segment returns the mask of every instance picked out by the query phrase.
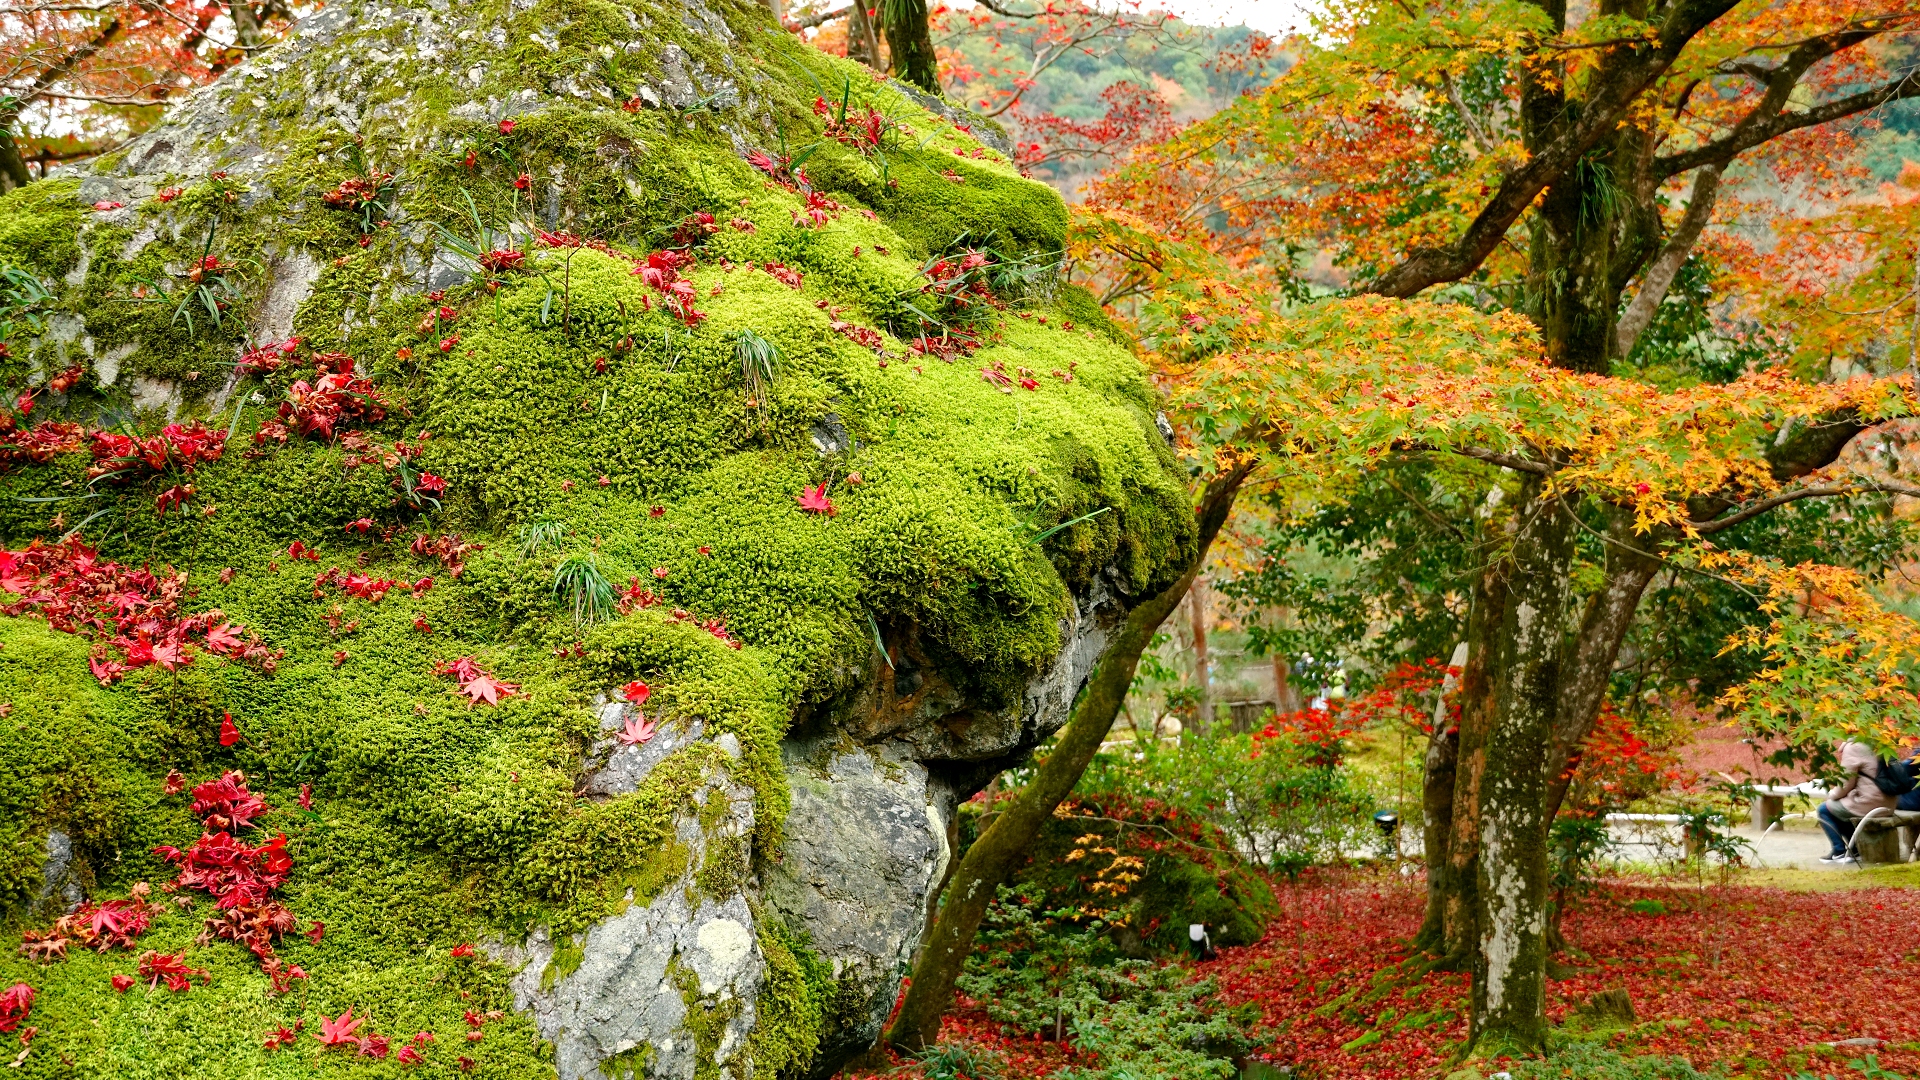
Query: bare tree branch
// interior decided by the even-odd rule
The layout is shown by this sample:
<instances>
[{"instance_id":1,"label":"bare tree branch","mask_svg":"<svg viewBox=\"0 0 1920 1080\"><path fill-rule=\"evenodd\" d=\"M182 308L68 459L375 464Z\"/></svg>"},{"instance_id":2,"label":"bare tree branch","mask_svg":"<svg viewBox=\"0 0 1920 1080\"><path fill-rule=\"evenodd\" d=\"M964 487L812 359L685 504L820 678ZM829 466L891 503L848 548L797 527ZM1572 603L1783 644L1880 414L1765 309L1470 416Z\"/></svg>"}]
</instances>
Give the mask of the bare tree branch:
<instances>
[{"instance_id":1,"label":"bare tree branch","mask_svg":"<svg viewBox=\"0 0 1920 1080\"><path fill-rule=\"evenodd\" d=\"M1832 122L1896 100L1920 95L1920 71L1912 71L1892 82L1800 111L1785 111L1803 75L1817 63L1876 36L1881 30L1858 27L1801 42L1777 65L1768 69L1752 63L1722 66L1766 83L1767 89L1759 102L1724 137L1687 151L1655 158L1653 165L1654 176L1669 177L1709 164L1725 165L1741 152L1801 128Z\"/></svg>"},{"instance_id":2,"label":"bare tree branch","mask_svg":"<svg viewBox=\"0 0 1920 1080\"><path fill-rule=\"evenodd\" d=\"M1453 453L1517 471L1544 476L1551 475L1555 470L1549 464L1511 455L1474 447L1452 448Z\"/></svg>"},{"instance_id":3,"label":"bare tree branch","mask_svg":"<svg viewBox=\"0 0 1920 1080\"><path fill-rule=\"evenodd\" d=\"M1441 75L1441 81L1445 94L1468 133L1473 143L1483 155L1493 154L1494 147L1488 134L1470 112L1450 74L1443 71Z\"/></svg>"},{"instance_id":4,"label":"bare tree branch","mask_svg":"<svg viewBox=\"0 0 1920 1080\"><path fill-rule=\"evenodd\" d=\"M789 30L807 29L822 25L827 22L847 16L855 9L851 6L833 10L818 12L801 17L788 20L786 24Z\"/></svg>"},{"instance_id":5,"label":"bare tree branch","mask_svg":"<svg viewBox=\"0 0 1920 1080\"><path fill-rule=\"evenodd\" d=\"M1701 535L1711 534L1744 522L1785 504L1808 498L1836 497L1857 494L1882 493L1920 497L1920 487L1895 483L1876 482L1871 484L1834 485L1796 489L1760 500L1726 516L1707 522L1688 522L1687 526Z\"/></svg>"},{"instance_id":6,"label":"bare tree branch","mask_svg":"<svg viewBox=\"0 0 1920 1080\"><path fill-rule=\"evenodd\" d=\"M1709 221L1716 198L1722 166L1716 164L1704 167L1696 174L1685 215L1666 245L1644 273L1641 286L1616 326L1615 355L1627 357L1659 308L1683 264Z\"/></svg>"}]
</instances>

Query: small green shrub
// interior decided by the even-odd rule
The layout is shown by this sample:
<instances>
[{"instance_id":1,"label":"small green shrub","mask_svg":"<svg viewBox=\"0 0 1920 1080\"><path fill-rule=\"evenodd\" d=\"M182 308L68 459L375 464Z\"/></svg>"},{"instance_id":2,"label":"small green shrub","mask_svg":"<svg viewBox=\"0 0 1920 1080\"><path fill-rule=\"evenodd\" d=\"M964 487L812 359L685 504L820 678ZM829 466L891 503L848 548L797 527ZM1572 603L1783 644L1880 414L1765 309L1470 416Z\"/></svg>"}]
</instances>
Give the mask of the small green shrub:
<instances>
[{"instance_id":1,"label":"small green shrub","mask_svg":"<svg viewBox=\"0 0 1920 1080\"><path fill-rule=\"evenodd\" d=\"M1132 761L1113 756L1101 759L1079 790L1129 790L1162 802L1223 832L1237 851L1260 865L1294 874L1307 865L1339 860L1345 851L1372 847L1378 840L1368 819L1375 803L1326 744L1285 732L1276 735L1265 733L1225 734L1180 747L1151 747Z\"/></svg>"},{"instance_id":2,"label":"small green shrub","mask_svg":"<svg viewBox=\"0 0 1920 1080\"><path fill-rule=\"evenodd\" d=\"M942 1042L922 1049L913 1059L923 1080L991 1080L1002 1075L1003 1065L991 1052L964 1042Z\"/></svg>"},{"instance_id":3,"label":"small green shrub","mask_svg":"<svg viewBox=\"0 0 1920 1080\"><path fill-rule=\"evenodd\" d=\"M1720 1074L1699 1072L1684 1059L1677 1057L1627 1055L1592 1043L1570 1042L1553 1050L1545 1059L1521 1062L1505 1069L1513 1080L1565 1080L1570 1077L1582 1080L1711 1080Z\"/></svg>"},{"instance_id":4,"label":"small green shrub","mask_svg":"<svg viewBox=\"0 0 1920 1080\"><path fill-rule=\"evenodd\" d=\"M1258 941L1279 910L1269 883L1240 857L1231 838L1200 816L1181 812L1179 807L1108 781L1123 779L1101 771L1084 778L1080 790L1045 822L1015 880L1038 888L1048 907L1065 913L1064 920L1083 926L1099 922L1119 953L1137 958L1178 953L1188 948L1188 924L1204 923L1215 945L1245 945ZM968 838L986 808L969 803L962 820Z\"/></svg>"},{"instance_id":5,"label":"small green shrub","mask_svg":"<svg viewBox=\"0 0 1920 1080\"><path fill-rule=\"evenodd\" d=\"M1068 1080L1225 1080L1236 1072L1232 1061L1256 1047L1257 1004L1222 1010L1213 1003L1218 986L1210 979L1196 980L1180 965L1116 958L1100 924L1077 927L1066 911L1045 909L1041 892L1030 884L1014 890L1003 885L982 926L977 947L958 983L1007 1034L1035 1034L1072 1041L1078 1050L1092 1057L1095 1064L1061 1073Z\"/></svg>"}]
</instances>

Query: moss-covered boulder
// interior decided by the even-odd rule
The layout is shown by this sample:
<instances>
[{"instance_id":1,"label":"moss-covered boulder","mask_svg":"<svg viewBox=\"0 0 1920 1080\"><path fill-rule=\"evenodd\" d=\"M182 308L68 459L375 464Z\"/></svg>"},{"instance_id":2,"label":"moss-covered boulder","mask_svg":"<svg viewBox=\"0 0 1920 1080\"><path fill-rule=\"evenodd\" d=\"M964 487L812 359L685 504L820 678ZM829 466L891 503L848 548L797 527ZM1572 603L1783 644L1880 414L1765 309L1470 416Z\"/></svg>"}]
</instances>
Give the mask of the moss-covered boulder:
<instances>
[{"instance_id":1,"label":"moss-covered boulder","mask_svg":"<svg viewBox=\"0 0 1920 1080\"><path fill-rule=\"evenodd\" d=\"M1010 167L996 131L794 42L756 5L643 0L345 1L320 12L105 160L0 197L0 371L20 398L0 425L0 853L0 897L10 929L0 999L0 1031L36 1030L17 1062L24 1076L202 1077L428 1073L498 1077L823 1075L873 1040L920 934L957 802L1056 728L1116 620L1193 556L1192 516L1143 371L1056 272L1067 215L1058 197Z\"/></svg>"}]
</instances>

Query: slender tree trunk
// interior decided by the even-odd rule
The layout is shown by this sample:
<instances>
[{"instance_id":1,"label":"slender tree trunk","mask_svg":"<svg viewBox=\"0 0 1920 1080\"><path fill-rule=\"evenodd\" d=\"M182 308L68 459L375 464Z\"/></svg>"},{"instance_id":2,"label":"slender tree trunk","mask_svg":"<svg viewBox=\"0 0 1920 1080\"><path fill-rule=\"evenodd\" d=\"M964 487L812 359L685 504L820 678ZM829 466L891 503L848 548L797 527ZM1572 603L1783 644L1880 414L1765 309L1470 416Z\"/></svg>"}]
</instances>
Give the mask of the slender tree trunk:
<instances>
[{"instance_id":1,"label":"slender tree trunk","mask_svg":"<svg viewBox=\"0 0 1920 1080\"><path fill-rule=\"evenodd\" d=\"M1162 622L1174 611L1196 577L1211 544L1226 519L1250 465L1217 477L1206 489L1196 511L1199 541L1193 563L1172 586L1133 609L1102 655L1052 753L1035 767L1033 778L970 847L949 879L948 893L917 960L905 1001L886 1037L890 1043L914 1052L936 1041L942 1016L951 1004L955 985L979 924L997 889L1027 859L1033 840L1058 803L1068 795L1100 747L1130 687L1136 665Z\"/></svg>"},{"instance_id":2,"label":"slender tree trunk","mask_svg":"<svg viewBox=\"0 0 1920 1080\"><path fill-rule=\"evenodd\" d=\"M228 5L229 13L235 27L237 42L248 48L255 48L261 44L262 34L258 17L249 0L235 0Z\"/></svg>"},{"instance_id":3,"label":"slender tree trunk","mask_svg":"<svg viewBox=\"0 0 1920 1080\"><path fill-rule=\"evenodd\" d=\"M1448 898L1457 890L1452 876L1449 848L1453 826L1453 809L1459 750L1459 725L1436 723L1426 754L1423 793L1424 826L1423 855L1426 865L1427 901L1422 924L1411 944L1419 951L1443 951L1445 943L1445 913Z\"/></svg>"},{"instance_id":4,"label":"slender tree trunk","mask_svg":"<svg viewBox=\"0 0 1920 1080\"><path fill-rule=\"evenodd\" d=\"M1282 716L1298 711L1300 706L1297 692L1291 683L1291 674L1290 665L1283 655L1275 653L1272 659L1273 673L1276 687L1275 694L1275 711Z\"/></svg>"},{"instance_id":5,"label":"slender tree trunk","mask_svg":"<svg viewBox=\"0 0 1920 1080\"><path fill-rule=\"evenodd\" d=\"M1450 890L1444 898L1443 924L1446 967L1469 970L1480 943L1478 900L1481 789L1486 767L1487 744L1497 700L1494 691L1497 681L1499 650L1498 628L1503 621L1507 599L1506 568L1498 562L1481 573L1476 581L1467 632L1469 650L1458 693L1460 718L1446 878Z\"/></svg>"},{"instance_id":6,"label":"slender tree trunk","mask_svg":"<svg viewBox=\"0 0 1920 1080\"><path fill-rule=\"evenodd\" d=\"M1659 556L1673 541L1672 530L1663 529L1637 534L1632 510L1609 506L1604 586L1589 598L1561 677L1555 720L1546 760L1549 787L1546 811L1549 824L1558 811L1571 780L1579 746L1590 733L1604 703L1616 659L1645 590L1663 564Z\"/></svg>"},{"instance_id":7,"label":"slender tree trunk","mask_svg":"<svg viewBox=\"0 0 1920 1080\"><path fill-rule=\"evenodd\" d=\"M1424 766L1423 799L1423 859L1426 865L1428 897L1422 924L1413 941L1415 950L1438 951L1444 947L1446 897L1454 891L1449 853L1459 746L1459 725L1451 718L1449 705L1458 686L1458 675L1450 673L1443 681L1439 700L1436 704ZM1454 669L1464 668L1469 645L1463 641L1455 650L1448 667Z\"/></svg>"},{"instance_id":8,"label":"slender tree trunk","mask_svg":"<svg viewBox=\"0 0 1920 1080\"><path fill-rule=\"evenodd\" d=\"M847 40L848 58L862 63L875 70L884 70L874 24L868 13L868 4L884 2L884 0L856 0L848 16Z\"/></svg>"},{"instance_id":9,"label":"slender tree trunk","mask_svg":"<svg viewBox=\"0 0 1920 1080\"><path fill-rule=\"evenodd\" d=\"M1208 616L1206 580L1197 576L1187 594L1187 601L1193 644L1193 678L1197 694L1195 720L1195 733L1202 736L1209 731L1215 718L1212 700L1207 626Z\"/></svg>"},{"instance_id":10,"label":"slender tree trunk","mask_svg":"<svg viewBox=\"0 0 1920 1080\"><path fill-rule=\"evenodd\" d=\"M1501 651L1492 727L1487 736L1486 769L1480 792L1480 856L1477 876L1480 946L1473 970L1473 1015L1467 1050L1483 1054L1536 1055L1545 1051L1544 982L1547 955L1545 933L1550 881L1545 816L1547 781L1542 752L1551 736L1556 710L1574 527L1570 515L1539 478L1531 477L1524 484L1511 563L1510 592L1500 627Z\"/></svg>"},{"instance_id":11,"label":"slender tree trunk","mask_svg":"<svg viewBox=\"0 0 1920 1080\"><path fill-rule=\"evenodd\" d=\"M0 192L26 186L32 181L31 173L12 136L5 126L12 118L0 114Z\"/></svg>"},{"instance_id":12,"label":"slender tree trunk","mask_svg":"<svg viewBox=\"0 0 1920 1080\"><path fill-rule=\"evenodd\" d=\"M936 54L931 40L926 0L879 0L884 18L884 28L891 56L894 75L936 96L942 93L938 78Z\"/></svg>"}]
</instances>

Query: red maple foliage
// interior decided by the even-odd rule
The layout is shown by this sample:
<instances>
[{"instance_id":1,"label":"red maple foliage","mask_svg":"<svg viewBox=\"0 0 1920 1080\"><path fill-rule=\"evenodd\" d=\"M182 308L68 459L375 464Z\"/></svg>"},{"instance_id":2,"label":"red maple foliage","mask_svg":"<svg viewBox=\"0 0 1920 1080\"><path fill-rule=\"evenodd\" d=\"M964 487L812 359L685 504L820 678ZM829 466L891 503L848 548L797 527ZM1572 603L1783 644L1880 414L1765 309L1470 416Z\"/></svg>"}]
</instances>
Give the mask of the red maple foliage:
<instances>
[{"instance_id":1,"label":"red maple foliage","mask_svg":"<svg viewBox=\"0 0 1920 1080\"><path fill-rule=\"evenodd\" d=\"M458 578L464 569L467 558L485 549L483 544L464 541L460 534L441 534L431 536L423 534L417 535L410 546L411 552L418 556L438 559L448 570L451 577ZM413 587L416 595L423 593L432 585L431 579L423 579L424 586L418 583Z\"/></svg>"},{"instance_id":2,"label":"red maple foliage","mask_svg":"<svg viewBox=\"0 0 1920 1080\"><path fill-rule=\"evenodd\" d=\"M185 616L179 608L186 595L187 574L169 569L159 576L146 569L132 570L99 558L97 551L75 536L50 545L36 539L22 552L0 552L0 588L21 597L0 609L0 613L14 618L31 612L43 616L54 630L86 636L98 642L90 662L94 675L105 685L118 680L129 670L156 664L170 670L192 662L191 644L197 642L205 651L272 671L285 650L271 650L255 635L240 636L245 630L228 622L220 609Z\"/></svg>"},{"instance_id":3,"label":"red maple foliage","mask_svg":"<svg viewBox=\"0 0 1920 1080\"><path fill-rule=\"evenodd\" d=\"M497 705L504 698L523 694L517 684L500 680L480 667L474 658L464 656L449 662L436 662L434 669L436 675L451 675L458 681L461 691L475 704Z\"/></svg>"},{"instance_id":4,"label":"red maple foliage","mask_svg":"<svg viewBox=\"0 0 1920 1080\"><path fill-rule=\"evenodd\" d=\"M692 266L695 258L685 251L666 250L650 253L644 262L634 268L632 273L641 277L647 286L663 294L664 301L685 326L694 327L707 318L706 314L695 310L694 305L697 295L697 288L691 280L682 276L681 271Z\"/></svg>"},{"instance_id":5,"label":"red maple foliage","mask_svg":"<svg viewBox=\"0 0 1920 1080\"><path fill-rule=\"evenodd\" d=\"M192 813L203 818L207 831L186 851L162 844L152 852L181 868L172 887L202 891L216 898L216 913L205 920L197 944L205 945L219 939L243 945L255 955L277 992L285 992L293 978L305 978L307 973L275 956L274 943L298 929L297 919L272 894L289 879L293 866L284 832L257 846L240 841L228 831L251 827L254 818L272 809L247 789L245 775L234 770L193 788Z\"/></svg>"},{"instance_id":6,"label":"red maple foliage","mask_svg":"<svg viewBox=\"0 0 1920 1080\"><path fill-rule=\"evenodd\" d=\"M831 516L837 513L837 508L826 492L827 485L823 482L815 487L805 489L796 498L801 510Z\"/></svg>"},{"instance_id":7,"label":"red maple foliage","mask_svg":"<svg viewBox=\"0 0 1920 1080\"><path fill-rule=\"evenodd\" d=\"M69 943L103 952L111 948L131 948L134 942L150 925L152 918L164 910L161 905L149 902L150 888L144 881L134 885L128 898L85 903L56 921L48 933L24 933L21 953L29 955L44 954L49 958L56 953L62 959Z\"/></svg>"},{"instance_id":8,"label":"red maple foliage","mask_svg":"<svg viewBox=\"0 0 1920 1080\"><path fill-rule=\"evenodd\" d=\"M1548 980L1548 1017L1557 1024L1598 990L1625 988L1642 1022L1610 1036L1609 1045L1623 1053L1681 1056L1697 1067L1773 1079L1838 1071L1850 1048L1842 1047L1833 1067L1807 1061L1826 1043L1874 1037L1881 1068L1910 1076L1920 1067L1920 1020L1885 1001L1913 975L1903 943L1920 914L1920 891L1886 887L1819 893L1739 886L1701 891L1616 880L1564 919L1564 932L1584 952L1566 978ZM1469 980L1462 974L1433 974L1377 1000L1320 1016L1319 1007L1349 991L1367 992L1377 974L1401 959L1421 920L1424 886L1368 873L1310 870L1295 884L1274 884L1283 913L1257 945L1221 949L1218 959L1196 966L1196 975L1219 980L1219 1006L1257 1005L1272 1040L1258 1055L1320 1080L1407 1080L1438 1075L1466 1029ZM943 1027L943 1039L968 1040L1005 1055L1010 1076L1043 1077L1076 1062L1070 1044L1002 1036L978 1005L963 996Z\"/></svg>"},{"instance_id":9,"label":"red maple foliage","mask_svg":"<svg viewBox=\"0 0 1920 1080\"><path fill-rule=\"evenodd\" d=\"M386 417L386 402L370 380L357 377L350 369L323 375L311 384L303 379L292 383L278 409L279 421L265 421L253 437L256 444L263 444L270 439L285 444L291 432L332 442L341 434L340 426L349 421L378 422Z\"/></svg>"},{"instance_id":10,"label":"red maple foliage","mask_svg":"<svg viewBox=\"0 0 1920 1080\"><path fill-rule=\"evenodd\" d=\"M207 428L197 420L187 424L168 424L158 434L144 438L98 429L89 434L95 463L88 471L89 479L131 480L173 469L190 474L197 464L219 461L224 452L226 432Z\"/></svg>"},{"instance_id":11,"label":"red maple foliage","mask_svg":"<svg viewBox=\"0 0 1920 1080\"><path fill-rule=\"evenodd\" d=\"M205 982L209 976L206 970L189 966L185 963L184 953L166 954L150 950L141 955L138 964L139 975L148 981L149 989L155 989L161 981L165 982L169 990L175 992L186 992L190 990L192 977L197 975Z\"/></svg>"},{"instance_id":12,"label":"red maple foliage","mask_svg":"<svg viewBox=\"0 0 1920 1080\"><path fill-rule=\"evenodd\" d=\"M15 984L0 994L0 1033L10 1033L30 1015L36 992L30 985L21 982Z\"/></svg>"}]
</instances>

